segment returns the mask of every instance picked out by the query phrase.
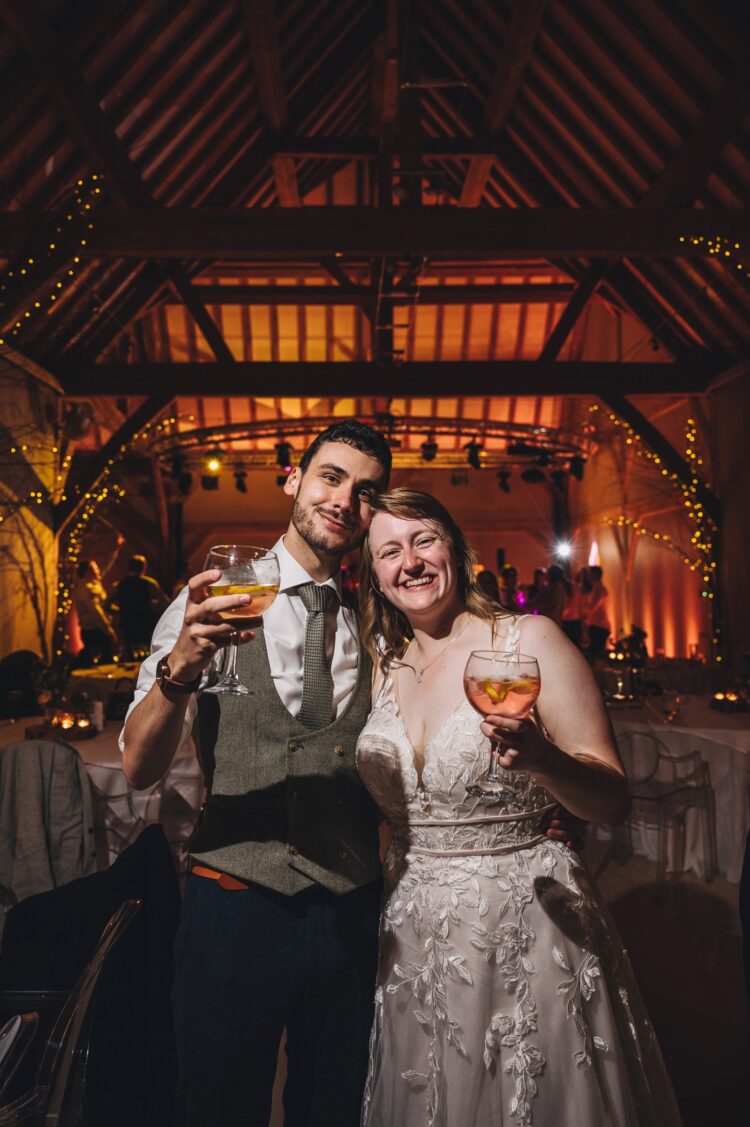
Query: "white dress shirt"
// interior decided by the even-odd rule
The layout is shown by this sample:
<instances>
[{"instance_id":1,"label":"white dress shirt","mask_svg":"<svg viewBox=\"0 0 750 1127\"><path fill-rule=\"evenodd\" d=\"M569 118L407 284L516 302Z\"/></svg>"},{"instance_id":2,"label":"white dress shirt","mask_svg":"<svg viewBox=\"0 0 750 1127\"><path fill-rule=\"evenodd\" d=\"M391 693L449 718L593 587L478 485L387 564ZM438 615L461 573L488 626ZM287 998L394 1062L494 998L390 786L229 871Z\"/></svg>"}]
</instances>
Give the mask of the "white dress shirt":
<instances>
[{"instance_id":1,"label":"white dress shirt","mask_svg":"<svg viewBox=\"0 0 750 1127\"><path fill-rule=\"evenodd\" d=\"M297 715L301 708L307 611L295 589L314 580L287 550L282 536L272 548L278 557L280 569L280 593L263 616L264 635L271 675L281 701L292 715ZM333 680L335 717L342 712L356 684L358 665L358 626L354 611L341 602L341 579L339 572L322 584L332 588L337 595L326 612L326 641ZM186 586L165 611L156 626L151 643L151 653L141 666L135 693L126 718L153 686L158 662L169 655L175 644L184 619L188 593ZM191 732L197 709L195 696L190 697L185 717L179 748ZM259 638L246 644L262 644ZM125 744L120 734L120 749Z\"/></svg>"}]
</instances>

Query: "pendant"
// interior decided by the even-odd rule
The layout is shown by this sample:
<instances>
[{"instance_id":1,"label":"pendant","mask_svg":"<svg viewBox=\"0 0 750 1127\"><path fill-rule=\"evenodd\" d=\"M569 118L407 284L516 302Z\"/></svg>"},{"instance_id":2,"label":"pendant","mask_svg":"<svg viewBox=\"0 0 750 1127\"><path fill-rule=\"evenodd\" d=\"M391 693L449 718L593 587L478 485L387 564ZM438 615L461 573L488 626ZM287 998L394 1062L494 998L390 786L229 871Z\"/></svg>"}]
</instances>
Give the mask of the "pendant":
<instances>
[{"instance_id":1,"label":"pendant","mask_svg":"<svg viewBox=\"0 0 750 1127\"><path fill-rule=\"evenodd\" d=\"M416 675L416 682L420 685L423 681L423 676L424 670L419 670Z\"/></svg>"}]
</instances>

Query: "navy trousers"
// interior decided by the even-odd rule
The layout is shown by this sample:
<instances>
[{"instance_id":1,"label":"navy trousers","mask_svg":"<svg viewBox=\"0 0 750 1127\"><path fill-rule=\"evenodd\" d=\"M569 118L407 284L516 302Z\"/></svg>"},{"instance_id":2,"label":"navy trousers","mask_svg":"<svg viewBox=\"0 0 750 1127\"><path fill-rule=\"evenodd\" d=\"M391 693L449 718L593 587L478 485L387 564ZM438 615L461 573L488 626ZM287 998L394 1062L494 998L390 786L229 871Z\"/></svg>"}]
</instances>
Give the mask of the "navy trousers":
<instances>
[{"instance_id":1,"label":"navy trousers","mask_svg":"<svg viewBox=\"0 0 750 1127\"><path fill-rule=\"evenodd\" d=\"M379 881L339 897L317 886L289 898L253 884L247 890L225 891L215 881L190 874L187 879L182 916L176 940L176 972L173 999L180 1072L177 1127L267 1127L279 1045L283 1028L287 1031L287 1081L284 1093L285 1127L357 1127L366 1073L377 963L378 927L382 887Z\"/></svg>"}]
</instances>

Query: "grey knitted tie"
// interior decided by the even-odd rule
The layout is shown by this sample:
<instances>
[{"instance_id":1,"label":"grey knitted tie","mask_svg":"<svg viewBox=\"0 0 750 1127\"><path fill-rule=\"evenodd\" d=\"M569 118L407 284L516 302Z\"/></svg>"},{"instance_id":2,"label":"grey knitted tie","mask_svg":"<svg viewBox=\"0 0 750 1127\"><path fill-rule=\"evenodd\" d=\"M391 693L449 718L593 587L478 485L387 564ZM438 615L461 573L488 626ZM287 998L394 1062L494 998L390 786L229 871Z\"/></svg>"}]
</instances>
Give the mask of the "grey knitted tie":
<instances>
[{"instance_id":1,"label":"grey knitted tie","mask_svg":"<svg viewBox=\"0 0 750 1127\"><path fill-rule=\"evenodd\" d=\"M319 586L314 583L308 583L298 587L298 593L307 611L304 658L304 668L302 702L298 719L309 728L318 729L331 723L333 711L333 678L327 658L325 639L325 614L329 599L336 594L329 586Z\"/></svg>"}]
</instances>

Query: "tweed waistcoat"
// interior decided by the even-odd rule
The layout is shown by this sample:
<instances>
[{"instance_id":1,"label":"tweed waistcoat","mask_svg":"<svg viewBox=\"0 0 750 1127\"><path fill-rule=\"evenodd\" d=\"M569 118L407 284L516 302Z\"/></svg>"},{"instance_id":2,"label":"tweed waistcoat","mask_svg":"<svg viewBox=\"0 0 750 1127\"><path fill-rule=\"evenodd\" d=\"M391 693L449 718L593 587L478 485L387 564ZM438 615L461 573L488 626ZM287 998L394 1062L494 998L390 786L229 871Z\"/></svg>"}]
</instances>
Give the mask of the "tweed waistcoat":
<instances>
[{"instance_id":1,"label":"tweed waistcoat","mask_svg":"<svg viewBox=\"0 0 750 1127\"><path fill-rule=\"evenodd\" d=\"M342 713L330 724L313 732L290 714L278 696L270 671L262 627L253 641L239 648L238 669L242 680L256 695L237 697L206 694L199 697L199 754L210 793L190 853L199 862L290 896L316 883L340 895L380 877L376 809L354 766L356 743L370 710L371 662L360 642L357 683Z\"/></svg>"}]
</instances>

